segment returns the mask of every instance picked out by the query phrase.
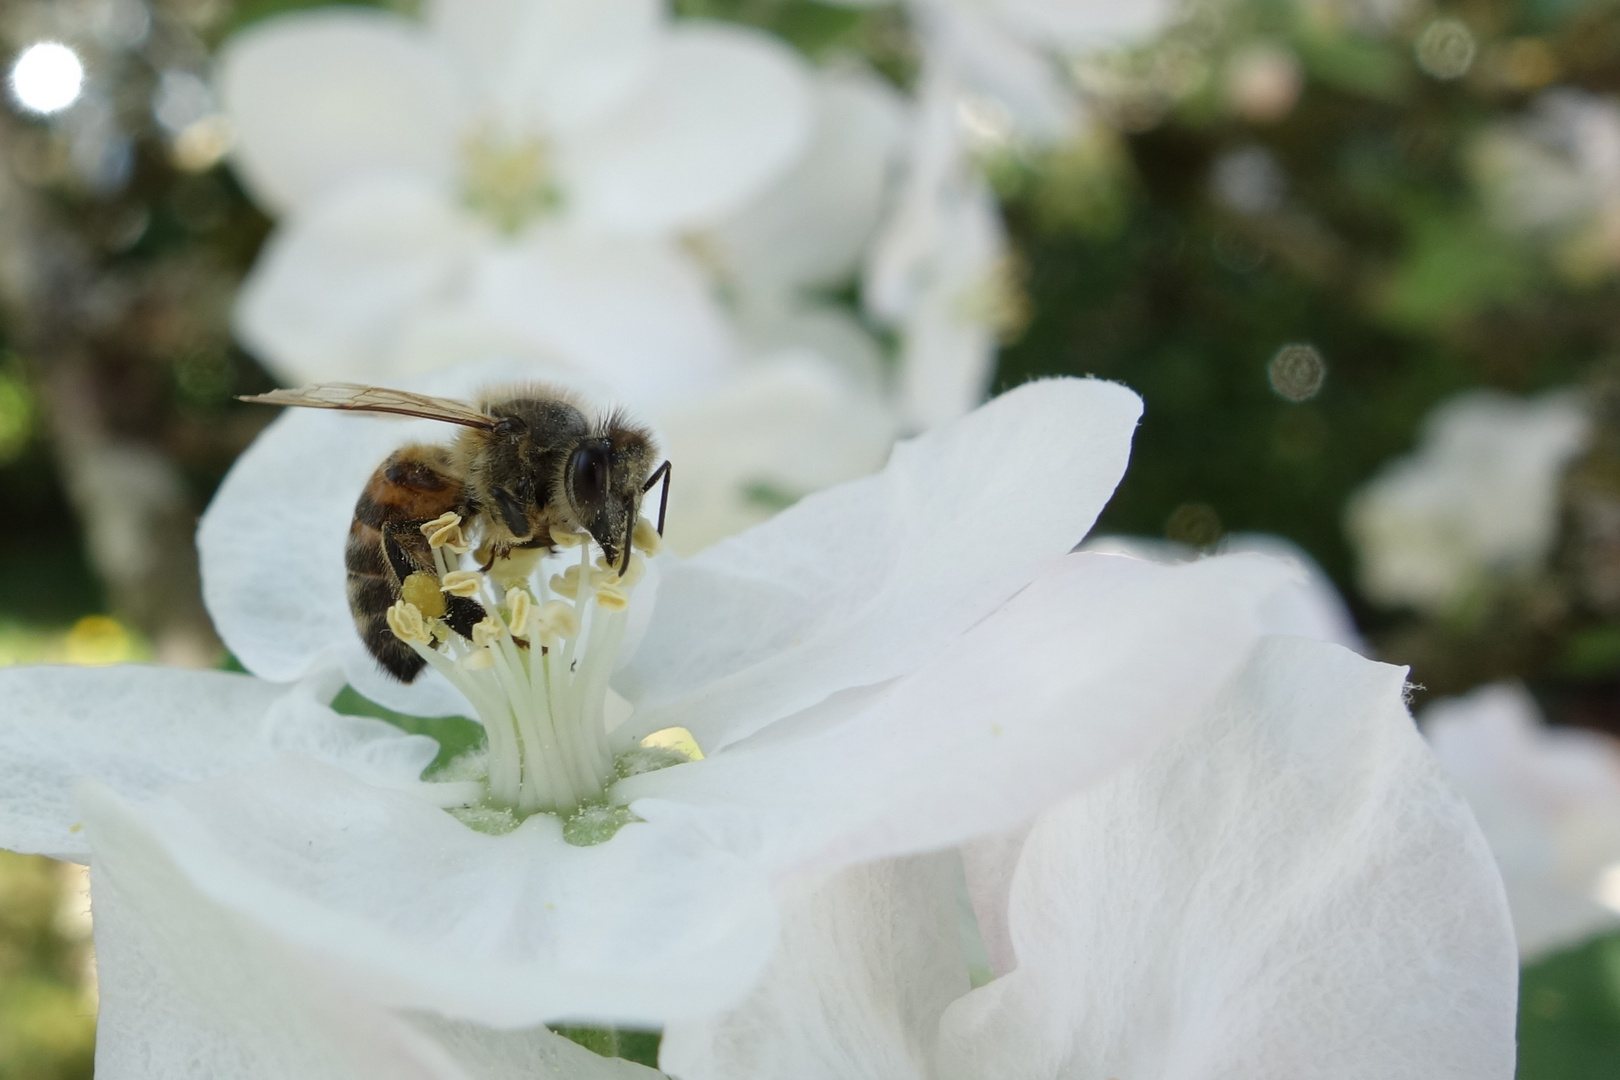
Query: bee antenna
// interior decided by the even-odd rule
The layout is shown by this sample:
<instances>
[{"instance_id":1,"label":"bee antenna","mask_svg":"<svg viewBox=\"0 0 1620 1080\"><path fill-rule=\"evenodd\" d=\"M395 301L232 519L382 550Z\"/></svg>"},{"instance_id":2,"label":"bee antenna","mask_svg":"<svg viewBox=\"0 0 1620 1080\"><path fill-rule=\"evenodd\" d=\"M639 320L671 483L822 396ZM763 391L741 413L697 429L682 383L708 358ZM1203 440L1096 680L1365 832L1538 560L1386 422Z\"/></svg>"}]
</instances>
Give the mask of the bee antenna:
<instances>
[{"instance_id":1,"label":"bee antenna","mask_svg":"<svg viewBox=\"0 0 1620 1080\"><path fill-rule=\"evenodd\" d=\"M663 485L661 493L657 525L657 532L661 537L664 531L665 519L671 472L671 462L666 459L651 475L644 485L642 491L647 492L662 479Z\"/></svg>"}]
</instances>

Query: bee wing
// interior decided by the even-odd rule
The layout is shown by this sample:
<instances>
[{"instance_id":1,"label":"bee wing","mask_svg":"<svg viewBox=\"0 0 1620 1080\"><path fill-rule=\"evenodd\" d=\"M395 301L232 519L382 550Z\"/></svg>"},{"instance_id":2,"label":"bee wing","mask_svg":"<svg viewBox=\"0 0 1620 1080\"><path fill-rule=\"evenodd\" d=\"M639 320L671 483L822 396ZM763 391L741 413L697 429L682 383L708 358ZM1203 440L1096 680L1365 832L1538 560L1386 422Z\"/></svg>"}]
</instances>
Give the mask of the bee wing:
<instances>
[{"instance_id":1,"label":"bee wing","mask_svg":"<svg viewBox=\"0 0 1620 1080\"><path fill-rule=\"evenodd\" d=\"M394 389L347 383L327 383L239 398L244 401L274 405L295 406L390 414L431 419L482 429L490 429L496 420L471 405L457 400L427 396Z\"/></svg>"}]
</instances>

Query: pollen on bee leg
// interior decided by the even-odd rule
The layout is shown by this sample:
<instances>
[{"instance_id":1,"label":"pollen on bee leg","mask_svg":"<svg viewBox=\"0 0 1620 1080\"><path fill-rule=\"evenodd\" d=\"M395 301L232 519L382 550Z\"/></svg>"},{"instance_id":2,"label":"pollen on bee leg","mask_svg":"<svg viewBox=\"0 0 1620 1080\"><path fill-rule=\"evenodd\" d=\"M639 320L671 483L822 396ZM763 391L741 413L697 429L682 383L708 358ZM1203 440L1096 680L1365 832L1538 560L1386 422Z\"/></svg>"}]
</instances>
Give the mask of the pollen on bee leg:
<instances>
[{"instance_id":1,"label":"pollen on bee leg","mask_svg":"<svg viewBox=\"0 0 1620 1080\"><path fill-rule=\"evenodd\" d=\"M523 589L512 587L506 593L506 605L508 612L507 624L514 638L527 638L528 634L533 601L529 594Z\"/></svg>"},{"instance_id":2,"label":"pollen on bee leg","mask_svg":"<svg viewBox=\"0 0 1620 1080\"><path fill-rule=\"evenodd\" d=\"M440 585L439 579L426 571L409 574L401 585L400 595L403 600L411 604L425 619L442 618L448 609Z\"/></svg>"},{"instance_id":3,"label":"pollen on bee leg","mask_svg":"<svg viewBox=\"0 0 1620 1080\"><path fill-rule=\"evenodd\" d=\"M632 547L648 555L656 555L661 549L663 541L655 526L646 517L638 518L634 527L632 537Z\"/></svg>"},{"instance_id":4,"label":"pollen on bee leg","mask_svg":"<svg viewBox=\"0 0 1620 1080\"><path fill-rule=\"evenodd\" d=\"M475 646L481 649L486 648L499 639L505 632L505 628L493 617L487 616L472 627L472 640Z\"/></svg>"},{"instance_id":5,"label":"pollen on bee leg","mask_svg":"<svg viewBox=\"0 0 1620 1080\"><path fill-rule=\"evenodd\" d=\"M456 596L469 598L475 596L479 592L482 581L481 577L476 571L466 570L455 570L444 575L440 583L440 591Z\"/></svg>"},{"instance_id":6,"label":"pollen on bee leg","mask_svg":"<svg viewBox=\"0 0 1620 1080\"><path fill-rule=\"evenodd\" d=\"M386 616L388 625L392 633L401 640L411 644L430 645L433 639L420 609L406 600L400 600L389 608Z\"/></svg>"}]
</instances>

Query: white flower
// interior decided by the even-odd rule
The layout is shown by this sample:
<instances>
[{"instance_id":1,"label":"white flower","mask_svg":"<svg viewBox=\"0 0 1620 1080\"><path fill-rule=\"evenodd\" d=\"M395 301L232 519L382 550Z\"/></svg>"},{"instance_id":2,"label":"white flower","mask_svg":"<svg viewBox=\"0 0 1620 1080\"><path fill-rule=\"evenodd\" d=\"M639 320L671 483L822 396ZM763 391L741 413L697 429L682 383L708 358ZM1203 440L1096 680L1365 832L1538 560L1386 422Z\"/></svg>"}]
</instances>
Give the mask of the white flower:
<instances>
[{"instance_id":1,"label":"white flower","mask_svg":"<svg viewBox=\"0 0 1620 1080\"><path fill-rule=\"evenodd\" d=\"M1055 800L1100 779L1214 694L1247 655L1281 571L1266 560L1240 556L1171 567L1112 556L1066 553L1086 532L1123 470L1139 406L1130 392L1099 381L1061 380L1020 387L960 421L899 447L884 472L807 498L766 524L684 561L664 555L648 562L645 582L581 572L578 586L510 579L489 622L464 642L447 630L443 665L486 648L488 657L409 687L387 683L362 649L343 599L342 551L356 492L388 448L443 431L303 410L280 418L227 478L200 531L207 598L227 645L257 676L289 681L336 663L368 695L421 716L471 710L488 726L490 750L442 783L418 784L424 742L379 726L338 720L307 692L292 706L250 712L201 693L185 672L141 672L149 693L110 674L38 669L0 671L0 690L13 704L0 722L0 835L12 846L81 858L89 853L66 794L77 776L97 778L118 797L197 889L323 965L339 983L386 1007L431 1010L510 1028L565 1017L648 1024L724 1006L746 990L775 946L777 885L798 873L935 849L1016 825ZM298 731L355 731L344 756L312 753L276 734L286 710L306 719ZM273 696L250 676L197 675L245 696ZM668 750L670 728L685 728L706 757L687 761ZM464 395L480 374L454 371L423 389ZM192 736L226 746L226 755L173 748ZM402 613L401 633L427 645ZM464 545L445 534L446 559ZM461 564L474 589L489 586Z\"/></svg>"},{"instance_id":2,"label":"white flower","mask_svg":"<svg viewBox=\"0 0 1620 1080\"><path fill-rule=\"evenodd\" d=\"M1142 0L1125 4L1103 0L905 0L928 63L951 70L968 93L1002 115L1011 126L1036 139L1053 140L1072 133L1080 113L1072 77L1064 67L1067 61L1104 49L1141 43L1166 25L1175 13L1176 0ZM850 7L879 7L889 0L834 0Z\"/></svg>"},{"instance_id":3,"label":"white flower","mask_svg":"<svg viewBox=\"0 0 1620 1080\"><path fill-rule=\"evenodd\" d=\"M1392 605L1406 604L1430 611L1443 611L1463 601L1495 577L1536 571L1549 555L1556 536L1559 482L1563 469L1586 445L1589 422L1579 397L1557 392L1532 400L1519 400L1491 391L1471 391L1440 405L1426 421L1420 446L1413 454L1388 466L1353 497L1347 509L1347 528L1359 552L1362 587L1370 599Z\"/></svg>"},{"instance_id":4,"label":"white flower","mask_svg":"<svg viewBox=\"0 0 1620 1080\"><path fill-rule=\"evenodd\" d=\"M1143 758L1001 838L950 852L881 863L794 884L784 910L783 944L747 1002L714 1021L673 1022L665 1030L660 1065L683 1080L780 1080L821 1077L1041 1080L1052 1077L1505 1078L1513 1076L1517 965L1500 881L1467 807L1446 785L1403 706L1404 672L1315 641L1270 637L1213 706L1185 721ZM963 872L995 978L970 990L956 900Z\"/></svg>"},{"instance_id":5,"label":"white flower","mask_svg":"<svg viewBox=\"0 0 1620 1080\"><path fill-rule=\"evenodd\" d=\"M779 180L711 226L689 236L688 244L712 273L746 339L757 348L812 347L859 373L875 377L880 369L878 346L847 312L818 296L843 288L855 277L871 244L896 172L909 119L905 102L891 86L872 73L853 68L832 68L816 74L816 123L805 152Z\"/></svg>"},{"instance_id":6,"label":"white flower","mask_svg":"<svg viewBox=\"0 0 1620 1080\"><path fill-rule=\"evenodd\" d=\"M1501 868L1523 957L1528 961L1620 925L1620 748L1613 739L1591 732L1546 727L1533 700L1520 685L1500 684L1481 688L1464 697L1435 702L1424 711L1421 722L1435 752L1459 790L1468 799Z\"/></svg>"},{"instance_id":7,"label":"white flower","mask_svg":"<svg viewBox=\"0 0 1620 1080\"><path fill-rule=\"evenodd\" d=\"M498 326L512 321L537 330L560 357L622 380L640 350L655 349L672 378L700 376L725 359L728 333L700 272L674 245L678 232L713 223L760 191L802 151L810 125L810 89L800 62L776 40L741 27L670 21L656 0L439 0L429 4L425 24L378 11L332 10L267 19L234 38L222 53L219 83L236 138L235 162L247 186L269 208L285 215L243 291L236 321L243 340L290 378L366 378L387 370L387 353L416 319L467 308Z\"/></svg>"},{"instance_id":8,"label":"white flower","mask_svg":"<svg viewBox=\"0 0 1620 1080\"><path fill-rule=\"evenodd\" d=\"M941 71L923 75L904 176L888 218L870 254L863 286L863 302L874 317L899 331L901 342L898 407L902 422L923 430L962 414L983 399L993 372L998 335L1020 325L1023 296L1015 276L996 199L961 138L951 80Z\"/></svg>"},{"instance_id":9,"label":"white flower","mask_svg":"<svg viewBox=\"0 0 1620 1080\"><path fill-rule=\"evenodd\" d=\"M1620 102L1562 87L1542 94L1524 121L1487 130L1475 148L1474 165L1497 223L1510 231L1549 236L1561 246L1557 253L1565 268L1579 274L1612 269L1620 262Z\"/></svg>"}]
</instances>

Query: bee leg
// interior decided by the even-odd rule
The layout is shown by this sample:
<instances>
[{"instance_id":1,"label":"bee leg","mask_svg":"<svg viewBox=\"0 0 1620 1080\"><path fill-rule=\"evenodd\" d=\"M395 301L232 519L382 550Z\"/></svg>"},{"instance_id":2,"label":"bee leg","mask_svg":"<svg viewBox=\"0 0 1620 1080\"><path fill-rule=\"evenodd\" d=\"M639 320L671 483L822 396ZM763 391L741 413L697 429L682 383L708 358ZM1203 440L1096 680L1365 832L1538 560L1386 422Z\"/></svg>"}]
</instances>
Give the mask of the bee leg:
<instances>
[{"instance_id":1,"label":"bee leg","mask_svg":"<svg viewBox=\"0 0 1620 1080\"><path fill-rule=\"evenodd\" d=\"M657 531L659 535L663 535L672 467L670 461L666 459L649 477L642 490L644 494L661 480L663 485L660 498L659 511L657 521Z\"/></svg>"},{"instance_id":2,"label":"bee leg","mask_svg":"<svg viewBox=\"0 0 1620 1080\"><path fill-rule=\"evenodd\" d=\"M396 596L403 588L404 582L414 574L428 574L437 582L438 577L429 546L421 534L419 522L389 523L382 527L382 548L390 569L396 577L395 588ZM446 595L443 616L446 624L463 637L471 638L471 627L487 615L483 606L468 598Z\"/></svg>"},{"instance_id":3,"label":"bee leg","mask_svg":"<svg viewBox=\"0 0 1620 1080\"><path fill-rule=\"evenodd\" d=\"M451 595L447 597L447 609L443 620L453 631L462 637L471 640L473 632L473 627L487 617L486 609L474 599Z\"/></svg>"}]
</instances>

